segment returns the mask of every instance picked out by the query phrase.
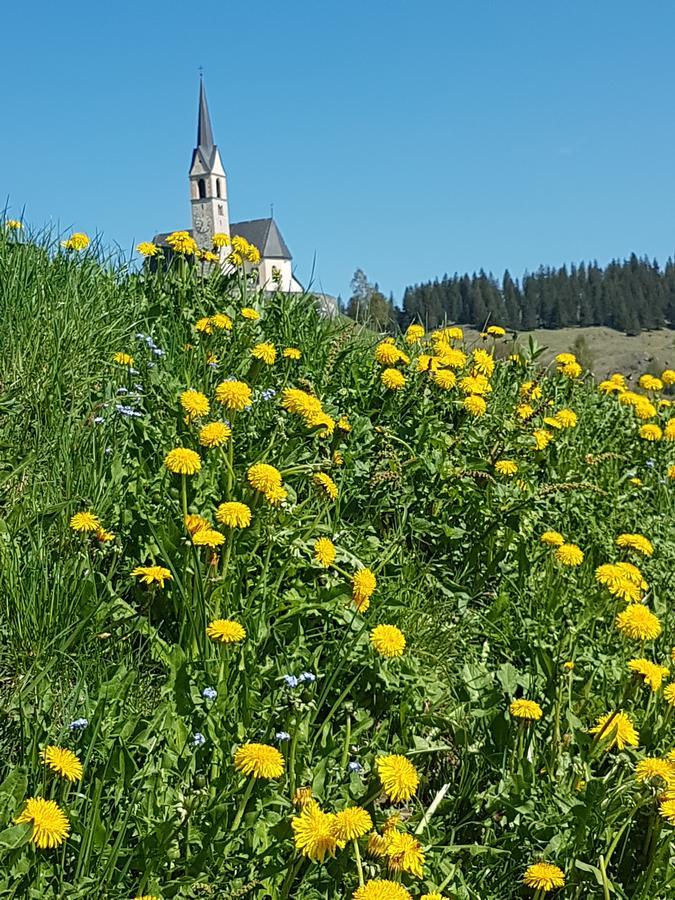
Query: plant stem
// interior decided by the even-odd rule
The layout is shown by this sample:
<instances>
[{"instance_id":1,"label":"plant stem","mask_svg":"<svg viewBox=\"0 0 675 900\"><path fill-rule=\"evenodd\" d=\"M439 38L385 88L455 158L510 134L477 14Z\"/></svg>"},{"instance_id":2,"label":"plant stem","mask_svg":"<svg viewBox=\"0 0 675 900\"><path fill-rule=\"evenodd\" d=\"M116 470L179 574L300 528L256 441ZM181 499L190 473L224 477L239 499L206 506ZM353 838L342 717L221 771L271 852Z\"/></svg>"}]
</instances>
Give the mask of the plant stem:
<instances>
[{"instance_id":1,"label":"plant stem","mask_svg":"<svg viewBox=\"0 0 675 900\"><path fill-rule=\"evenodd\" d=\"M230 832L233 833L237 831L245 812L249 800L252 793L255 781L255 778L250 777L245 791Z\"/></svg>"}]
</instances>

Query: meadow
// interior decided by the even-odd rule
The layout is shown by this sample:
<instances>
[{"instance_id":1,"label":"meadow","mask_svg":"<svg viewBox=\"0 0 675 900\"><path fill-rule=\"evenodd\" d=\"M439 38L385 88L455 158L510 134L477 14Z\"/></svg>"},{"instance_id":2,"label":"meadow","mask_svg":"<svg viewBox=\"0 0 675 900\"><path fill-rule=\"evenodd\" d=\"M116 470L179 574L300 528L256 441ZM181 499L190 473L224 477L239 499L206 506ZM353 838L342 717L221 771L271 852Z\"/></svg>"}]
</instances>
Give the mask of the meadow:
<instances>
[{"instance_id":1,"label":"meadow","mask_svg":"<svg viewBox=\"0 0 675 900\"><path fill-rule=\"evenodd\" d=\"M392 339L317 314L311 295L265 294L255 287L256 248L217 236L215 251L230 253L229 275L178 232L170 265L152 244L139 245L149 262L138 271L79 234L62 241L10 221L0 231L0 504L0 898L254 898L316 900L500 900L526 898L667 900L675 895L675 756L672 588L675 421L670 399L675 371L645 375L633 389L619 372L597 384L569 352L542 365L541 347L518 344L496 325L470 338L452 323L429 334L418 324Z\"/></svg>"}]
</instances>

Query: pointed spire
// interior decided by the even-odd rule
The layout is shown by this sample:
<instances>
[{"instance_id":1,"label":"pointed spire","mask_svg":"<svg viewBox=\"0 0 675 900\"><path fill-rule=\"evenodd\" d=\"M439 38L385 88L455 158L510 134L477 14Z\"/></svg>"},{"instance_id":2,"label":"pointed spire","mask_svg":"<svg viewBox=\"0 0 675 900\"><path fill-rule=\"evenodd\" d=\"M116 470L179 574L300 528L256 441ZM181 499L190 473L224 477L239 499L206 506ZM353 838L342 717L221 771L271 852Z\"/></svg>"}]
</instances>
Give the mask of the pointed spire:
<instances>
[{"instance_id":1,"label":"pointed spire","mask_svg":"<svg viewBox=\"0 0 675 900\"><path fill-rule=\"evenodd\" d=\"M214 145L213 133L211 123L202 76L200 75L199 113L198 118L198 127L197 144L199 148L211 149Z\"/></svg>"}]
</instances>

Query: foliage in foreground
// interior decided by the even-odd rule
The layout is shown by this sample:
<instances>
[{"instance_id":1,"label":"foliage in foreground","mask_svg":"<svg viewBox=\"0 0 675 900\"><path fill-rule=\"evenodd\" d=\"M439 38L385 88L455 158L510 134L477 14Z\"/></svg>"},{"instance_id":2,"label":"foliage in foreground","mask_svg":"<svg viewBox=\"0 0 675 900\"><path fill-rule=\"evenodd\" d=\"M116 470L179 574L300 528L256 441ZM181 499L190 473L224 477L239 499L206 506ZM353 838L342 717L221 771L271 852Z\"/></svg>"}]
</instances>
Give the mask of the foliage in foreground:
<instances>
[{"instance_id":1,"label":"foliage in foreground","mask_svg":"<svg viewBox=\"0 0 675 900\"><path fill-rule=\"evenodd\" d=\"M673 626L669 607L675 432L664 391L675 372L631 392L618 377L595 388L568 357L544 375L536 369L536 353L493 361L499 330L477 348L465 347L457 329L370 345L364 333L317 317L308 297L259 296L242 270L204 279L182 258L170 272L130 274L73 247L57 253L9 234L0 244L2 330L0 600L0 709L3 779L0 783L0 897L180 897L417 898L607 897L667 899L675 886L671 822L675 822L674 689L668 683Z\"/></svg>"}]
</instances>

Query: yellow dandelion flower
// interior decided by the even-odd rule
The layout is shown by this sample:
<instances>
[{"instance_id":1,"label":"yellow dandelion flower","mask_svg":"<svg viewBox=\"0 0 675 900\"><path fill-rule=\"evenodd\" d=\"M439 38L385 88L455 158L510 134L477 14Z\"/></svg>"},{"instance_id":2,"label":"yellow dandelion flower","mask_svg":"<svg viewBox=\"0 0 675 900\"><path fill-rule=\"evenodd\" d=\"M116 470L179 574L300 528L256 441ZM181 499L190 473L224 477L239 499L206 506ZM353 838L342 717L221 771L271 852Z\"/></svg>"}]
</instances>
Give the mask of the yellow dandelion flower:
<instances>
[{"instance_id":1,"label":"yellow dandelion flower","mask_svg":"<svg viewBox=\"0 0 675 900\"><path fill-rule=\"evenodd\" d=\"M524 403L518 405L516 409L516 416L522 421L528 421L534 414L534 408L528 403Z\"/></svg>"},{"instance_id":2,"label":"yellow dandelion flower","mask_svg":"<svg viewBox=\"0 0 675 900\"><path fill-rule=\"evenodd\" d=\"M231 428L223 422L212 422L203 426L199 433L199 441L200 445L210 448L222 446L230 440L232 433Z\"/></svg>"},{"instance_id":3,"label":"yellow dandelion flower","mask_svg":"<svg viewBox=\"0 0 675 900\"><path fill-rule=\"evenodd\" d=\"M553 438L553 434L545 429L537 429L533 432L533 436L535 443L535 450L542 450L546 448Z\"/></svg>"},{"instance_id":4,"label":"yellow dandelion flower","mask_svg":"<svg viewBox=\"0 0 675 900\"><path fill-rule=\"evenodd\" d=\"M386 796L394 802L406 802L415 794L419 783L419 776L413 764L406 757L399 755L386 755L376 758L376 766L379 778Z\"/></svg>"},{"instance_id":5,"label":"yellow dandelion flower","mask_svg":"<svg viewBox=\"0 0 675 900\"><path fill-rule=\"evenodd\" d=\"M660 378L647 373L640 376L638 383L641 388L648 391L657 392L663 390L664 384Z\"/></svg>"},{"instance_id":6,"label":"yellow dandelion flower","mask_svg":"<svg viewBox=\"0 0 675 900\"><path fill-rule=\"evenodd\" d=\"M236 501L229 501L219 505L216 511L216 518L219 523L231 528L244 528L249 526L251 522L251 510L247 505Z\"/></svg>"},{"instance_id":7,"label":"yellow dandelion flower","mask_svg":"<svg viewBox=\"0 0 675 900\"><path fill-rule=\"evenodd\" d=\"M322 537L317 540L314 545L314 558L317 563L327 568L331 566L334 562L336 557L336 549L332 541L328 538Z\"/></svg>"},{"instance_id":8,"label":"yellow dandelion flower","mask_svg":"<svg viewBox=\"0 0 675 900\"><path fill-rule=\"evenodd\" d=\"M495 471L500 475L506 477L512 477L516 475L518 471L518 464L511 460L504 459L496 461L495 465Z\"/></svg>"},{"instance_id":9,"label":"yellow dandelion flower","mask_svg":"<svg viewBox=\"0 0 675 900\"><path fill-rule=\"evenodd\" d=\"M384 624L375 627L370 634L370 640L372 645L379 654L388 658L395 658L403 655L406 645L406 640L404 635L396 626Z\"/></svg>"},{"instance_id":10,"label":"yellow dandelion flower","mask_svg":"<svg viewBox=\"0 0 675 900\"><path fill-rule=\"evenodd\" d=\"M355 890L352 896L352 900L412 900L410 892L404 886L399 883L384 879L375 879L367 882L362 886Z\"/></svg>"},{"instance_id":11,"label":"yellow dandelion flower","mask_svg":"<svg viewBox=\"0 0 675 900\"><path fill-rule=\"evenodd\" d=\"M597 735L597 739L608 751L615 745L621 752L626 746L637 747L639 743L639 735L629 717L624 712L620 711L616 713L609 713L599 717L596 722L595 726L589 729L589 733Z\"/></svg>"},{"instance_id":12,"label":"yellow dandelion flower","mask_svg":"<svg viewBox=\"0 0 675 900\"><path fill-rule=\"evenodd\" d=\"M669 676L670 672L668 668L654 663L649 660L642 658L637 658L629 661L627 665L630 671L643 678L644 683L654 692L660 689L663 679Z\"/></svg>"},{"instance_id":13,"label":"yellow dandelion flower","mask_svg":"<svg viewBox=\"0 0 675 900\"><path fill-rule=\"evenodd\" d=\"M359 612L366 612L369 607L371 598L377 586L377 581L373 572L368 568L362 568L355 573L352 577L352 599L356 607Z\"/></svg>"},{"instance_id":14,"label":"yellow dandelion flower","mask_svg":"<svg viewBox=\"0 0 675 900\"><path fill-rule=\"evenodd\" d=\"M644 440L652 442L657 442L661 440L663 436L662 428L655 424L645 424L640 427L639 432L639 436Z\"/></svg>"},{"instance_id":15,"label":"yellow dandelion flower","mask_svg":"<svg viewBox=\"0 0 675 900\"><path fill-rule=\"evenodd\" d=\"M397 365L399 363L409 363L409 357L395 345L392 338L388 338L377 345L374 351L374 355L375 359L380 365L389 367Z\"/></svg>"},{"instance_id":16,"label":"yellow dandelion flower","mask_svg":"<svg viewBox=\"0 0 675 900\"><path fill-rule=\"evenodd\" d=\"M196 255L199 250L197 243L191 235L186 231L175 231L166 238L166 242L173 252L182 255Z\"/></svg>"},{"instance_id":17,"label":"yellow dandelion flower","mask_svg":"<svg viewBox=\"0 0 675 900\"><path fill-rule=\"evenodd\" d=\"M202 393L193 389L189 389L181 393L180 398L180 403L187 415L188 421L200 418L208 414L210 407L208 398Z\"/></svg>"},{"instance_id":18,"label":"yellow dandelion flower","mask_svg":"<svg viewBox=\"0 0 675 900\"><path fill-rule=\"evenodd\" d=\"M648 757L639 761L635 767L635 778L638 783L642 783L655 779L659 779L669 786L675 778L675 765L672 760L654 757Z\"/></svg>"},{"instance_id":19,"label":"yellow dandelion flower","mask_svg":"<svg viewBox=\"0 0 675 900\"><path fill-rule=\"evenodd\" d=\"M238 643L242 642L246 637L246 630L236 621L221 619L210 622L206 629L207 636L216 642L227 644Z\"/></svg>"},{"instance_id":20,"label":"yellow dandelion flower","mask_svg":"<svg viewBox=\"0 0 675 900\"><path fill-rule=\"evenodd\" d=\"M578 416L573 410L567 409L562 409L557 412L554 417L559 427L566 428L573 428L577 426L578 420Z\"/></svg>"},{"instance_id":21,"label":"yellow dandelion flower","mask_svg":"<svg viewBox=\"0 0 675 900\"><path fill-rule=\"evenodd\" d=\"M488 377L492 375L494 371L495 365L494 357L486 351L481 349L475 349L472 354L471 361L472 369L476 372Z\"/></svg>"},{"instance_id":22,"label":"yellow dandelion flower","mask_svg":"<svg viewBox=\"0 0 675 900\"><path fill-rule=\"evenodd\" d=\"M527 721L539 721L542 717L543 711L539 704L533 701L522 698L512 701L509 707L509 711L512 716L519 719Z\"/></svg>"},{"instance_id":23,"label":"yellow dandelion flower","mask_svg":"<svg viewBox=\"0 0 675 900\"><path fill-rule=\"evenodd\" d=\"M659 619L648 609L640 603L633 603L616 617L616 627L623 635L631 639L644 641L653 640L659 636L662 629Z\"/></svg>"},{"instance_id":24,"label":"yellow dandelion flower","mask_svg":"<svg viewBox=\"0 0 675 900\"><path fill-rule=\"evenodd\" d=\"M260 318L260 313L254 309L249 307L243 307L240 312L242 317L250 321L258 321Z\"/></svg>"},{"instance_id":25,"label":"yellow dandelion flower","mask_svg":"<svg viewBox=\"0 0 675 900\"><path fill-rule=\"evenodd\" d=\"M282 483L282 476L278 469L266 463L257 463L249 467L247 474L247 479L250 485L256 490L264 494L273 489L281 487Z\"/></svg>"},{"instance_id":26,"label":"yellow dandelion flower","mask_svg":"<svg viewBox=\"0 0 675 900\"><path fill-rule=\"evenodd\" d=\"M219 249L226 246L230 246L230 237L226 233L219 232L212 234L212 244L214 247Z\"/></svg>"},{"instance_id":27,"label":"yellow dandelion flower","mask_svg":"<svg viewBox=\"0 0 675 900\"><path fill-rule=\"evenodd\" d=\"M460 391L465 394L483 396L493 390L486 376L481 374L471 374L460 379L459 384Z\"/></svg>"},{"instance_id":28,"label":"yellow dandelion flower","mask_svg":"<svg viewBox=\"0 0 675 900\"><path fill-rule=\"evenodd\" d=\"M218 385L215 392L216 400L228 409L235 411L243 411L252 404L252 394L251 389L246 383L235 380L226 380Z\"/></svg>"},{"instance_id":29,"label":"yellow dandelion flower","mask_svg":"<svg viewBox=\"0 0 675 900\"><path fill-rule=\"evenodd\" d=\"M17 231L23 229L23 223L18 220L10 219L5 221L5 227L9 230L13 230Z\"/></svg>"},{"instance_id":30,"label":"yellow dandelion flower","mask_svg":"<svg viewBox=\"0 0 675 900\"><path fill-rule=\"evenodd\" d=\"M149 585L156 583L163 589L166 581L172 580L172 575L169 569L156 565L152 566L138 566L131 572L131 576L138 577L142 583Z\"/></svg>"},{"instance_id":31,"label":"yellow dandelion flower","mask_svg":"<svg viewBox=\"0 0 675 900\"><path fill-rule=\"evenodd\" d=\"M436 356L431 359L431 368L440 367L455 369L463 368L466 364L467 360L466 354L458 348L454 348L448 344L440 343L436 345Z\"/></svg>"},{"instance_id":32,"label":"yellow dandelion flower","mask_svg":"<svg viewBox=\"0 0 675 900\"><path fill-rule=\"evenodd\" d=\"M255 778L274 779L280 777L283 773L285 764L283 754L276 748L265 744L255 743L247 743L235 750L234 761L235 769L242 774Z\"/></svg>"},{"instance_id":33,"label":"yellow dandelion flower","mask_svg":"<svg viewBox=\"0 0 675 900\"><path fill-rule=\"evenodd\" d=\"M293 805L302 809L308 802L312 800L313 796L312 788L309 786L304 786L296 789L292 799Z\"/></svg>"},{"instance_id":34,"label":"yellow dandelion flower","mask_svg":"<svg viewBox=\"0 0 675 900\"><path fill-rule=\"evenodd\" d=\"M285 347L282 354L284 358L289 359L293 361L297 361L301 359L301 352L298 348L294 347Z\"/></svg>"},{"instance_id":35,"label":"yellow dandelion flower","mask_svg":"<svg viewBox=\"0 0 675 900\"><path fill-rule=\"evenodd\" d=\"M545 531L540 537L540 542L549 546L559 547L565 543L563 535L556 531Z\"/></svg>"},{"instance_id":36,"label":"yellow dandelion flower","mask_svg":"<svg viewBox=\"0 0 675 900\"><path fill-rule=\"evenodd\" d=\"M503 327L492 325L487 328L487 333L495 337L501 337L506 335L506 331Z\"/></svg>"},{"instance_id":37,"label":"yellow dandelion flower","mask_svg":"<svg viewBox=\"0 0 675 900\"><path fill-rule=\"evenodd\" d=\"M95 530L95 535L96 539L103 543L111 542L115 537L114 533L111 532L100 526Z\"/></svg>"},{"instance_id":38,"label":"yellow dandelion flower","mask_svg":"<svg viewBox=\"0 0 675 900\"><path fill-rule=\"evenodd\" d=\"M134 357L124 352L116 352L113 356L113 361L118 364L123 366L130 367L134 366Z\"/></svg>"},{"instance_id":39,"label":"yellow dandelion flower","mask_svg":"<svg viewBox=\"0 0 675 900\"><path fill-rule=\"evenodd\" d=\"M322 472L313 474L312 480L315 485L320 491L324 495L331 501L335 501L338 496L338 487L330 476Z\"/></svg>"},{"instance_id":40,"label":"yellow dandelion flower","mask_svg":"<svg viewBox=\"0 0 675 900\"><path fill-rule=\"evenodd\" d=\"M224 544L225 538L223 534L215 529L211 528L205 528L195 532L192 536L192 542L194 546L205 546L213 549Z\"/></svg>"},{"instance_id":41,"label":"yellow dandelion flower","mask_svg":"<svg viewBox=\"0 0 675 900\"><path fill-rule=\"evenodd\" d=\"M265 499L273 506L277 507L282 503L286 501L288 497L288 491L280 485L271 488L264 493Z\"/></svg>"},{"instance_id":42,"label":"yellow dandelion flower","mask_svg":"<svg viewBox=\"0 0 675 900\"><path fill-rule=\"evenodd\" d=\"M474 395L468 395L463 401L463 407L469 414L475 417L482 417L486 412L487 408L487 404L485 400L482 396Z\"/></svg>"},{"instance_id":43,"label":"yellow dandelion flower","mask_svg":"<svg viewBox=\"0 0 675 900\"><path fill-rule=\"evenodd\" d=\"M390 835L387 843L386 854L390 870L397 872L407 872L418 878L423 878L424 854L419 841L412 836L403 832L394 831Z\"/></svg>"},{"instance_id":44,"label":"yellow dandelion flower","mask_svg":"<svg viewBox=\"0 0 675 900\"><path fill-rule=\"evenodd\" d=\"M195 329L200 332L208 334L213 334L213 325L211 317L202 317L197 321L195 325Z\"/></svg>"},{"instance_id":45,"label":"yellow dandelion flower","mask_svg":"<svg viewBox=\"0 0 675 900\"><path fill-rule=\"evenodd\" d=\"M309 799L304 804L299 815L292 818L291 825L294 835L295 847L302 855L314 861L322 862L326 854L334 855L338 845L335 833L335 815L323 812L315 800Z\"/></svg>"},{"instance_id":46,"label":"yellow dandelion flower","mask_svg":"<svg viewBox=\"0 0 675 900\"><path fill-rule=\"evenodd\" d=\"M584 556L583 552L576 544L568 543L564 543L556 549L555 554L556 559L562 564L569 567L578 567L583 562Z\"/></svg>"},{"instance_id":47,"label":"yellow dandelion flower","mask_svg":"<svg viewBox=\"0 0 675 900\"><path fill-rule=\"evenodd\" d=\"M159 247L152 242L140 242L136 247L137 252L141 255L145 257L153 257L161 252Z\"/></svg>"},{"instance_id":48,"label":"yellow dandelion flower","mask_svg":"<svg viewBox=\"0 0 675 900\"><path fill-rule=\"evenodd\" d=\"M15 820L16 824L32 823L33 827L31 838L32 842L40 849L52 848L60 845L68 836L70 832L70 824L68 818L54 800L46 800L40 797L35 797L27 800L24 809Z\"/></svg>"},{"instance_id":49,"label":"yellow dandelion flower","mask_svg":"<svg viewBox=\"0 0 675 900\"><path fill-rule=\"evenodd\" d=\"M424 327L418 324L411 324L407 329L404 336L404 339L407 344L412 345L416 344L424 337L425 331Z\"/></svg>"},{"instance_id":50,"label":"yellow dandelion flower","mask_svg":"<svg viewBox=\"0 0 675 900\"><path fill-rule=\"evenodd\" d=\"M69 238L61 242L63 247L68 250L81 251L86 249L90 243L89 237L83 233L73 233Z\"/></svg>"},{"instance_id":51,"label":"yellow dandelion flower","mask_svg":"<svg viewBox=\"0 0 675 900\"><path fill-rule=\"evenodd\" d=\"M426 893L421 896L420 900L446 900L446 898L438 892L432 892L430 893Z\"/></svg>"},{"instance_id":52,"label":"yellow dandelion flower","mask_svg":"<svg viewBox=\"0 0 675 900\"><path fill-rule=\"evenodd\" d=\"M670 442L675 441L675 418L668 420L665 426L663 435L665 439Z\"/></svg>"},{"instance_id":53,"label":"yellow dandelion flower","mask_svg":"<svg viewBox=\"0 0 675 900\"><path fill-rule=\"evenodd\" d=\"M667 477L671 480L675 480L675 465L672 465L668 467L667 473Z\"/></svg>"},{"instance_id":54,"label":"yellow dandelion flower","mask_svg":"<svg viewBox=\"0 0 675 900\"><path fill-rule=\"evenodd\" d=\"M434 383L443 390L451 390L456 384L456 375L452 370L446 369L436 369L431 371L431 378Z\"/></svg>"},{"instance_id":55,"label":"yellow dandelion flower","mask_svg":"<svg viewBox=\"0 0 675 900\"><path fill-rule=\"evenodd\" d=\"M69 781L74 782L80 780L83 775L83 767L81 762L77 756L70 750L57 747L53 745L49 745L42 750L42 757L46 765L57 774Z\"/></svg>"},{"instance_id":56,"label":"yellow dandelion flower","mask_svg":"<svg viewBox=\"0 0 675 900\"><path fill-rule=\"evenodd\" d=\"M201 470L201 459L198 453L190 449L184 448L175 448L168 453L164 460L165 467L174 474L189 475L193 475Z\"/></svg>"},{"instance_id":57,"label":"yellow dandelion flower","mask_svg":"<svg viewBox=\"0 0 675 900\"><path fill-rule=\"evenodd\" d=\"M255 345L250 351L252 357L261 361L267 365L271 365L275 364L277 351L273 344L266 342L262 342Z\"/></svg>"},{"instance_id":58,"label":"yellow dandelion flower","mask_svg":"<svg viewBox=\"0 0 675 900\"><path fill-rule=\"evenodd\" d=\"M406 382L405 376L398 370L393 368L385 368L380 375L380 379L382 383L388 390L397 391L403 388Z\"/></svg>"},{"instance_id":59,"label":"yellow dandelion flower","mask_svg":"<svg viewBox=\"0 0 675 900\"><path fill-rule=\"evenodd\" d=\"M333 832L339 844L355 840L363 836L373 829L373 823L370 814L365 810L360 807L354 806L338 812L334 815L333 828Z\"/></svg>"},{"instance_id":60,"label":"yellow dandelion flower","mask_svg":"<svg viewBox=\"0 0 675 900\"><path fill-rule=\"evenodd\" d=\"M217 313L210 317L210 322L213 327L219 330L232 330L233 326L232 320L228 315L221 313Z\"/></svg>"},{"instance_id":61,"label":"yellow dandelion flower","mask_svg":"<svg viewBox=\"0 0 675 900\"><path fill-rule=\"evenodd\" d=\"M623 548L630 548L650 558L653 554L653 545L647 538L639 534L620 534L616 540L616 546Z\"/></svg>"},{"instance_id":62,"label":"yellow dandelion flower","mask_svg":"<svg viewBox=\"0 0 675 900\"><path fill-rule=\"evenodd\" d=\"M659 814L668 821L668 824L675 825L675 799L663 799L659 805Z\"/></svg>"},{"instance_id":63,"label":"yellow dandelion flower","mask_svg":"<svg viewBox=\"0 0 675 900\"><path fill-rule=\"evenodd\" d=\"M347 417L342 415L337 422L337 428L345 433L350 433L352 430L352 426Z\"/></svg>"},{"instance_id":64,"label":"yellow dandelion flower","mask_svg":"<svg viewBox=\"0 0 675 900\"><path fill-rule=\"evenodd\" d=\"M528 867L523 877L524 884L527 886L543 893L547 893L558 888L564 887L565 883L565 879L563 871L558 867L552 864L545 862L539 862L533 864Z\"/></svg>"},{"instance_id":65,"label":"yellow dandelion flower","mask_svg":"<svg viewBox=\"0 0 675 900\"><path fill-rule=\"evenodd\" d=\"M595 573L596 581L606 587L612 594L630 602L639 602L642 597L642 578L637 583L632 574L621 568L619 564L604 564L596 568Z\"/></svg>"},{"instance_id":66,"label":"yellow dandelion flower","mask_svg":"<svg viewBox=\"0 0 675 900\"><path fill-rule=\"evenodd\" d=\"M201 516L196 514L188 514L183 521L188 532L192 535L201 530L212 528L210 522Z\"/></svg>"},{"instance_id":67,"label":"yellow dandelion flower","mask_svg":"<svg viewBox=\"0 0 675 900\"><path fill-rule=\"evenodd\" d=\"M570 379L576 379L582 374L582 368L578 362L573 361L559 367L559 371L566 377Z\"/></svg>"},{"instance_id":68,"label":"yellow dandelion flower","mask_svg":"<svg viewBox=\"0 0 675 900\"><path fill-rule=\"evenodd\" d=\"M675 683L671 683L664 688L663 694L664 698L669 705L675 707Z\"/></svg>"},{"instance_id":69,"label":"yellow dandelion flower","mask_svg":"<svg viewBox=\"0 0 675 900\"><path fill-rule=\"evenodd\" d=\"M70 528L75 531L82 532L95 532L101 526L98 517L89 512L84 511L77 513L70 518Z\"/></svg>"}]
</instances>

